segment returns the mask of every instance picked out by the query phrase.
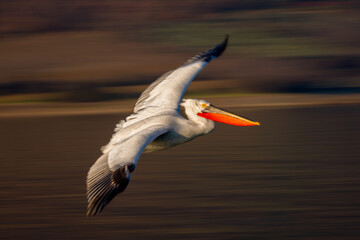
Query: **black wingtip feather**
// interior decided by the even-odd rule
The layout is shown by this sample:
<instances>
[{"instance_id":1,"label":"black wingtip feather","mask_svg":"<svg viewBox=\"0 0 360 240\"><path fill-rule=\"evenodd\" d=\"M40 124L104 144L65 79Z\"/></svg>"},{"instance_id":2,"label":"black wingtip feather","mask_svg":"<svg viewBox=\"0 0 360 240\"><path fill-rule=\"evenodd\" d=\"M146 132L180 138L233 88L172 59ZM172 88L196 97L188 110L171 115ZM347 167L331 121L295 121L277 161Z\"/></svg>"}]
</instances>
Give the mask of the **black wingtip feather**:
<instances>
[{"instance_id":1,"label":"black wingtip feather","mask_svg":"<svg viewBox=\"0 0 360 240\"><path fill-rule=\"evenodd\" d=\"M229 36L228 33L225 37L225 38L222 43L221 43L217 45L211 50L209 51L213 51L212 56L217 57L218 57L223 53L226 48L228 43Z\"/></svg>"},{"instance_id":2,"label":"black wingtip feather","mask_svg":"<svg viewBox=\"0 0 360 240\"><path fill-rule=\"evenodd\" d=\"M130 172L134 170L135 166L130 164L130 171L127 165L120 168L113 172L109 167L107 161L107 154L105 154L99 158L89 171L87 179L87 197L88 199L87 216L94 216L98 213L102 211L107 204L119 193L123 192L126 188L129 182L130 178Z\"/></svg>"},{"instance_id":3,"label":"black wingtip feather","mask_svg":"<svg viewBox=\"0 0 360 240\"><path fill-rule=\"evenodd\" d=\"M203 61L209 62L213 59L218 57L224 52L226 48L228 43L229 35L226 35L224 40L219 44L218 44L213 48L205 52L203 52L195 56L187 61L184 65L186 65L200 60Z\"/></svg>"}]
</instances>

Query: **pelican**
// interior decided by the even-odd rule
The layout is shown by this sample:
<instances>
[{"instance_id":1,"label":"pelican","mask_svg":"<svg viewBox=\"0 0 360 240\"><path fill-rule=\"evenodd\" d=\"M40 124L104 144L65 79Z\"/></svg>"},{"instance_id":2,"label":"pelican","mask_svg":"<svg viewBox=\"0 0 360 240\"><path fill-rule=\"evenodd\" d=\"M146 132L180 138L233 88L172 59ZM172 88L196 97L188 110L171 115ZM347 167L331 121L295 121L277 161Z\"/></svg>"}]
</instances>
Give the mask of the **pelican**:
<instances>
[{"instance_id":1,"label":"pelican","mask_svg":"<svg viewBox=\"0 0 360 240\"><path fill-rule=\"evenodd\" d=\"M93 216L102 211L107 204L119 193L123 192L129 183L131 174L135 169L141 153L152 152L172 147L189 141L195 138L212 132L215 127L215 121L238 126L249 126L260 125L259 123L216 107L204 100L188 99L182 99L187 88L194 77L212 60L220 56L227 46L228 36L223 41L212 49L201 53L190 59L178 68L162 75L142 93L135 106L133 113L116 125L115 131L109 143L102 148L102 154L92 166L87 174L87 197L88 201L87 216ZM184 106L186 118L180 114L180 106Z\"/></svg>"}]
</instances>

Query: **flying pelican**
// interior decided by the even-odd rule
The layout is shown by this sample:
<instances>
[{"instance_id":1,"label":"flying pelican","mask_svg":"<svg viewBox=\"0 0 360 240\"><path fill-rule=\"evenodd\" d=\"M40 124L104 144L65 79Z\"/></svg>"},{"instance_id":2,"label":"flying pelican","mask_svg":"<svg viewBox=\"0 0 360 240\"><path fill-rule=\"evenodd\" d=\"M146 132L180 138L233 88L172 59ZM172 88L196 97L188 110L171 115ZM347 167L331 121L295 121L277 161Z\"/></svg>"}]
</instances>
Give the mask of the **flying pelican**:
<instances>
[{"instance_id":1,"label":"flying pelican","mask_svg":"<svg viewBox=\"0 0 360 240\"><path fill-rule=\"evenodd\" d=\"M207 134L215 129L215 121L238 126L251 126L260 124L216 107L204 100L188 99L182 99L185 92L192 79L212 60L220 56L227 46L228 35L225 40L210 50L201 53L190 59L177 69L165 73L149 86L142 94L135 105L134 113L116 125L115 131L109 143L102 148L102 154L89 170L87 177L87 195L88 201L87 216L93 216L102 211L105 206L119 193L123 192L129 183L130 177L136 166L142 152L153 152L187 142L199 136ZM180 114L180 105L184 107L187 119Z\"/></svg>"}]
</instances>

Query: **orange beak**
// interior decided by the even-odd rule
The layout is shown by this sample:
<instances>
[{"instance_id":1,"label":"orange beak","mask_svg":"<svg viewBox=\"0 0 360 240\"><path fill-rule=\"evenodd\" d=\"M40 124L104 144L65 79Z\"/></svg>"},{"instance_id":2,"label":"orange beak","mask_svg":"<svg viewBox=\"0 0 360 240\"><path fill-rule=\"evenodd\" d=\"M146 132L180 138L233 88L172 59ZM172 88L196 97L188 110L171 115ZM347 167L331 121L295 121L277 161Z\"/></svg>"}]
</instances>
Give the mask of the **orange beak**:
<instances>
[{"instance_id":1,"label":"orange beak","mask_svg":"<svg viewBox=\"0 0 360 240\"><path fill-rule=\"evenodd\" d=\"M210 105L207 109L202 112L197 114L199 116L215 121L237 126L256 126L254 125L260 126L260 122L255 122L251 120L245 118L223 110L214 106Z\"/></svg>"}]
</instances>

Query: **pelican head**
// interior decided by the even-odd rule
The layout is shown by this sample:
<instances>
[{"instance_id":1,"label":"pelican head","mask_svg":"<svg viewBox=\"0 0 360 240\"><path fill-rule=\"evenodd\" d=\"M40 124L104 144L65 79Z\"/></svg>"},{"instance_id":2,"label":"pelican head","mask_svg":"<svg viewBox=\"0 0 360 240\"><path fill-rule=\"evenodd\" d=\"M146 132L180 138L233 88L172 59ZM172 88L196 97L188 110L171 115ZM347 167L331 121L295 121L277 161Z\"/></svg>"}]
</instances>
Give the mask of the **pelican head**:
<instances>
[{"instance_id":1,"label":"pelican head","mask_svg":"<svg viewBox=\"0 0 360 240\"><path fill-rule=\"evenodd\" d=\"M260 122L255 122L251 120L222 109L216 107L204 100L190 99L183 99L181 104L185 109L186 114L190 120L195 120L197 116L208 119L213 121L225 123L230 125L241 126L260 126Z\"/></svg>"}]
</instances>

